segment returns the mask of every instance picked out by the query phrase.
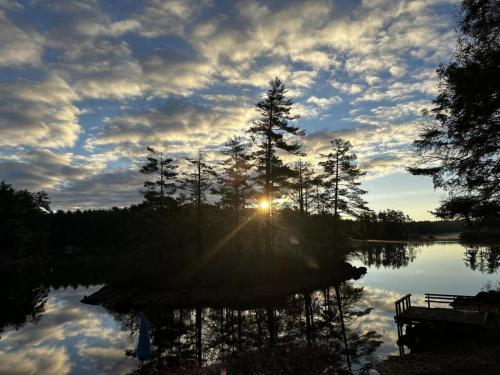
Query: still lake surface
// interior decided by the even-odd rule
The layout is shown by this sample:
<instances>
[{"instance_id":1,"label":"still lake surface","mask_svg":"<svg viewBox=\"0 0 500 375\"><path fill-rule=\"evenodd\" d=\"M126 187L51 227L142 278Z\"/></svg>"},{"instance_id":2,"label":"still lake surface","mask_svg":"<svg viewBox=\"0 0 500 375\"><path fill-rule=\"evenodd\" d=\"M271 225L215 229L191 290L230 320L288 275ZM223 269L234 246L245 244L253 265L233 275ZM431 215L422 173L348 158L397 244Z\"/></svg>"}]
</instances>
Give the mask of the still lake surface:
<instances>
[{"instance_id":1,"label":"still lake surface","mask_svg":"<svg viewBox=\"0 0 500 375\"><path fill-rule=\"evenodd\" d=\"M38 307L38 312L18 327L7 325L0 329L0 374L128 374L139 368L137 359L125 355L126 349L133 349L138 333L131 334L126 315L108 311L104 307L87 305L80 302L83 297L100 289L101 285L54 289L50 288L44 295L45 303ZM407 244L372 243L348 257L351 265L368 267L367 273L360 279L350 283L352 288L363 287L363 293L355 300L356 308L361 311L371 307L371 312L361 315L350 324L360 332L375 331L382 342L373 355L378 358L399 353L396 343L397 334L393 319L394 313L394 301L405 294L412 293L412 303L424 305L424 292L473 295L484 288L499 286L500 251L498 246L468 246L455 242L434 242ZM322 293L312 294L312 303L318 313L322 311ZM208 323L203 332L205 336L216 335ZM3 311L5 316L16 312ZM226 319L233 316L226 312ZM209 317L211 312L203 312ZM211 357L208 352L204 357Z\"/></svg>"}]
</instances>

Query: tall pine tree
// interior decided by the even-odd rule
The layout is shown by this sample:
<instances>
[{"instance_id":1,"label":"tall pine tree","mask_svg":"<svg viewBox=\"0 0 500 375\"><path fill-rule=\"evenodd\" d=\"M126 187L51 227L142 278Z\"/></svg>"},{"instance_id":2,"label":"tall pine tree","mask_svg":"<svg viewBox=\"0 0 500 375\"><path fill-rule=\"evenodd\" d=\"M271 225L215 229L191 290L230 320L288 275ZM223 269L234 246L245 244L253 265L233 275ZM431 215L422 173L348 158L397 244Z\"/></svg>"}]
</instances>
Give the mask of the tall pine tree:
<instances>
[{"instance_id":1,"label":"tall pine tree","mask_svg":"<svg viewBox=\"0 0 500 375\"><path fill-rule=\"evenodd\" d=\"M276 195L276 183L287 171L280 159L276 151L280 150L294 154L301 154L300 149L302 144L291 142L286 136L299 136L304 135L304 131L300 130L297 126L290 125L289 122L298 118L291 115L293 100L286 97L287 90L282 82L278 77L269 82L270 87L264 99L255 104L260 116L252 125L248 131L259 141L259 149L256 154L260 168L258 179L263 188L263 195L267 205L266 216L265 243L265 250L268 255L271 251L272 237L272 222L273 200Z\"/></svg>"}]
</instances>

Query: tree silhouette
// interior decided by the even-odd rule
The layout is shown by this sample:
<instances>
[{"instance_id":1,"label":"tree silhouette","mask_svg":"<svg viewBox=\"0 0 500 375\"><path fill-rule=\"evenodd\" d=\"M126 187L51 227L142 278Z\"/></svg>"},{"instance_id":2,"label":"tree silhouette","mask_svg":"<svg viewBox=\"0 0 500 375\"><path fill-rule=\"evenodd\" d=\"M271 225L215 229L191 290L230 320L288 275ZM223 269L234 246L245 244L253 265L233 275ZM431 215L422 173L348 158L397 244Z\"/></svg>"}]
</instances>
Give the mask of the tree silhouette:
<instances>
[{"instance_id":1,"label":"tree silhouette","mask_svg":"<svg viewBox=\"0 0 500 375\"><path fill-rule=\"evenodd\" d=\"M249 145L244 143L240 137L232 137L225 143L221 153L228 157L222 163L222 174L220 177L220 187L217 192L221 195L221 203L228 206L234 214L236 222L239 222L241 212L254 192L251 179L250 172L252 167L251 156L249 152Z\"/></svg>"},{"instance_id":2,"label":"tree silhouette","mask_svg":"<svg viewBox=\"0 0 500 375\"><path fill-rule=\"evenodd\" d=\"M202 229L203 223L202 210L202 206L206 199L206 193L214 187L216 175L214 168L205 161L206 156L200 149L195 157L187 157L186 160L188 164L192 169L192 173L185 173L181 181L184 189L190 193L190 197L195 207L195 215L197 246L198 257L202 254L203 250Z\"/></svg>"},{"instance_id":3,"label":"tree silhouette","mask_svg":"<svg viewBox=\"0 0 500 375\"><path fill-rule=\"evenodd\" d=\"M178 167L173 164L173 159L167 157L161 152L156 151L153 147L146 147L150 154L147 158L147 163L141 167L140 172L143 174L153 176L154 180L145 181L144 186L146 189L144 192L144 197L150 206L156 209L165 209L167 202L167 198L171 199L176 190L176 184L174 180L177 174L174 170Z\"/></svg>"},{"instance_id":4,"label":"tree silhouette","mask_svg":"<svg viewBox=\"0 0 500 375\"><path fill-rule=\"evenodd\" d=\"M325 213L329 202L329 195L323 184L322 176L316 176L311 182L311 187L310 198L310 204L312 208L316 214L320 215Z\"/></svg>"},{"instance_id":5,"label":"tree silhouette","mask_svg":"<svg viewBox=\"0 0 500 375\"><path fill-rule=\"evenodd\" d=\"M47 214L51 213L50 205L50 201L47 194L43 191L33 193L26 190L16 190L10 185L2 181L0 185L0 241L5 252L12 256L23 256L28 255L32 251L40 252L44 246L48 236L46 222L43 218Z\"/></svg>"},{"instance_id":6,"label":"tree silhouette","mask_svg":"<svg viewBox=\"0 0 500 375\"><path fill-rule=\"evenodd\" d=\"M500 76L500 45L499 30L500 8L497 0L463 0L461 6L457 49L453 61L446 66L440 66L437 71L440 79L440 92L433 102L434 106L428 113L434 117L423 124L419 137L414 143L418 157L413 167L409 168L412 174L432 176L435 187L442 187L450 193L434 214L442 218L461 218L470 223L476 221L491 225L500 217L500 80L493 78Z\"/></svg>"},{"instance_id":7,"label":"tree silhouette","mask_svg":"<svg viewBox=\"0 0 500 375\"><path fill-rule=\"evenodd\" d=\"M232 137L225 143L221 153L227 157L221 164L221 174L219 174L219 183L216 191L221 197L220 203L222 207L228 209L231 214L229 218L232 229L231 243L234 250L241 250L240 235L240 226L244 211L249 201L255 194L250 172L253 165L252 160L252 156L249 152L250 144L245 144L240 137Z\"/></svg>"},{"instance_id":8,"label":"tree silhouette","mask_svg":"<svg viewBox=\"0 0 500 375\"><path fill-rule=\"evenodd\" d=\"M273 207L273 201L276 191L276 183L280 176L280 172L286 170L277 155L277 150L282 150L289 153L300 154L301 143L293 143L286 139L284 135L293 135L297 136L304 135L304 131L300 130L297 126L290 125L289 121L295 120L298 116L292 116L290 112L294 101L285 97L287 92L284 83L277 77L269 82L270 86L265 98L256 104L260 117L252 125L249 130L252 135L260 140L259 149L256 154L260 168L259 180L263 188L264 196L267 202L265 244L266 253L270 253L272 238L272 224L271 220Z\"/></svg>"},{"instance_id":9,"label":"tree silhouette","mask_svg":"<svg viewBox=\"0 0 500 375\"><path fill-rule=\"evenodd\" d=\"M350 142L338 138L331 141L332 148L330 153L321 155L325 160L319 163L323 170L322 179L330 200L330 205L333 209L333 214L337 220L340 216L340 212L356 217L361 213L367 210L366 203L361 197L367 192L360 188L360 184L359 179L366 174L357 167L355 154L351 152L352 146Z\"/></svg>"},{"instance_id":10,"label":"tree silhouette","mask_svg":"<svg viewBox=\"0 0 500 375\"><path fill-rule=\"evenodd\" d=\"M299 160L291 164L290 168L292 172L292 176L289 182L289 191L288 195L297 206L301 215L308 214L309 212L309 208L312 198L312 192L314 176L311 163L300 159Z\"/></svg>"}]
</instances>

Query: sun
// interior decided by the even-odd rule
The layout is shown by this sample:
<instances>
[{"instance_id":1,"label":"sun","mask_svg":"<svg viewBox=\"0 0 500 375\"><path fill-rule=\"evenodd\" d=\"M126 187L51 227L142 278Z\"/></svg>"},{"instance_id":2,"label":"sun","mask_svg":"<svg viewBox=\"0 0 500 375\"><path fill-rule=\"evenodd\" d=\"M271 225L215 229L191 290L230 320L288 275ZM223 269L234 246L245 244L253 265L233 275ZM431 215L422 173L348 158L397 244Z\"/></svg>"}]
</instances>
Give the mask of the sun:
<instances>
[{"instance_id":1,"label":"sun","mask_svg":"<svg viewBox=\"0 0 500 375\"><path fill-rule=\"evenodd\" d=\"M260 200L258 205L259 209L264 210L268 210L270 205L269 206L269 201L266 199L262 199Z\"/></svg>"}]
</instances>

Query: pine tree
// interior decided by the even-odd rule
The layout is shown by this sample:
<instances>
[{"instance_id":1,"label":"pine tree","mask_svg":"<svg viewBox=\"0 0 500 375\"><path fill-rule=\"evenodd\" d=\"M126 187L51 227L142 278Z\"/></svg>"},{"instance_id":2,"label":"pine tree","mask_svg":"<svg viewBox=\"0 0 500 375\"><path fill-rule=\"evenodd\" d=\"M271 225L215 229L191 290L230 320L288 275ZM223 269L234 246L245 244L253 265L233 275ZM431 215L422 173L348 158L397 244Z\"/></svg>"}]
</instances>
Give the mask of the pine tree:
<instances>
[{"instance_id":1,"label":"pine tree","mask_svg":"<svg viewBox=\"0 0 500 375\"><path fill-rule=\"evenodd\" d=\"M199 256L203 254L202 226L203 228L202 206L206 199L206 193L214 187L215 183L216 173L213 166L210 165L205 161L206 157L204 153L200 150L195 157L190 157L186 158L187 163L192 169L192 173L185 173L182 179L183 188L190 193L190 197L195 207L195 216L197 251Z\"/></svg>"},{"instance_id":2,"label":"pine tree","mask_svg":"<svg viewBox=\"0 0 500 375\"><path fill-rule=\"evenodd\" d=\"M418 157L413 168L409 169L412 174L432 176L435 187L445 188L450 194L436 211L437 216L448 219L461 218L470 223L477 221L493 227L495 220L500 220L500 82L500 8L498 0L463 0L461 6L461 13L459 17L459 35L456 55L451 63L438 69L440 92L433 102L434 106L429 113L434 118L423 125L419 137L414 143Z\"/></svg>"},{"instance_id":3,"label":"pine tree","mask_svg":"<svg viewBox=\"0 0 500 375\"><path fill-rule=\"evenodd\" d=\"M311 182L311 187L307 193L310 197L310 203L311 211L315 211L319 215L324 214L328 205L329 199L328 193L323 184L322 176L315 176Z\"/></svg>"},{"instance_id":4,"label":"pine tree","mask_svg":"<svg viewBox=\"0 0 500 375\"><path fill-rule=\"evenodd\" d=\"M355 154L351 152L352 146L350 142L338 138L331 141L332 151L328 154L321 154L322 158L327 159L318 164L323 168L322 180L329 196L330 201L330 205L333 209L334 218L339 219L341 212L354 217L367 210L366 203L361 196L367 192L360 188L360 184L359 179L366 174L357 167Z\"/></svg>"},{"instance_id":5,"label":"pine tree","mask_svg":"<svg viewBox=\"0 0 500 375\"><path fill-rule=\"evenodd\" d=\"M221 153L228 157L222 163L222 174L218 191L221 196L221 203L229 207L234 214L235 222L238 223L240 219L241 213L250 198L254 193L253 187L251 181L250 171L252 167L251 156L248 151L250 146L244 143L240 137L232 137L225 143Z\"/></svg>"},{"instance_id":6,"label":"pine tree","mask_svg":"<svg viewBox=\"0 0 500 375\"><path fill-rule=\"evenodd\" d=\"M312 200L312 192L314 176L314 171L312 170L312 166L310 162L306 162L300 159L290 165L290 170L293 172L289 182L289 196L298 208L301 215L305 215L309 213L309 206Z\"/></svg>"},{"instance_id":7,"label":"pine tree","mask_svg":"<svg viewBox=\"0 0 500 375\"><path fill-rule=\"evenodd\" d=\"M280 150L290 153L300 155L301 144L290 142L286 136L299 136L304 135L304 131L300 130L297 126L290 125L289 122L299 117L291 115L293 100L286 98L287 91L284 85L279 78L269 81L270 87L265 98L256 104L260 117L254 122L248 131L260 142L259 149L256 154L259 166L259 172L258 181L262 185L264 198L268 207L266 211L265 250L268 255L270 251L272 240L272 224L271 220L273 207L273 200L279 192L277 185L280 179L288 170L283 164L276 152Z\"/></svg>"},{"instance_id":8,"label":"pine tree","mask_svg":"<svg viewBox=\"0 0 500 375\"><path fill-rule=\"evenodd\" d=\"M164 209L169 201L171 202L176 191L176 184L175 179L177 174L174 170L178 167L173 164L173 159L165 156L162 152L157 151L151 147L146 147L150 154L147 158L147 163L141 167L140 172L143 174L153 176L154 180L145 181L144 186L146 189L143 193L147 203L156 209Z\"/></svg>"}]
</instances>

